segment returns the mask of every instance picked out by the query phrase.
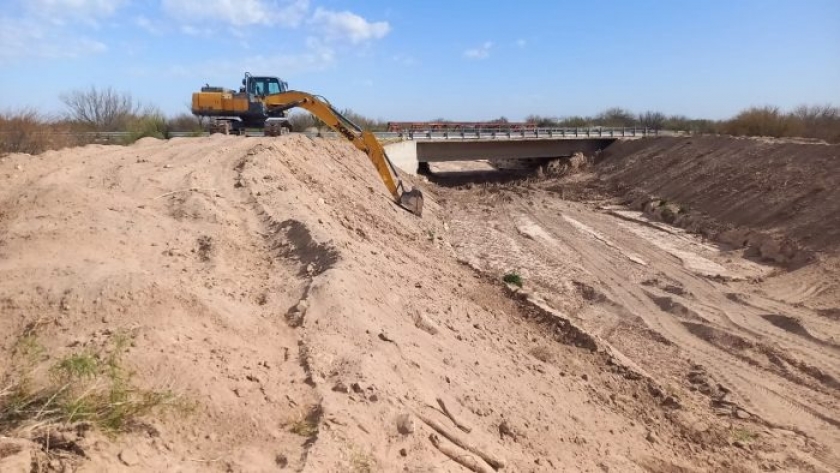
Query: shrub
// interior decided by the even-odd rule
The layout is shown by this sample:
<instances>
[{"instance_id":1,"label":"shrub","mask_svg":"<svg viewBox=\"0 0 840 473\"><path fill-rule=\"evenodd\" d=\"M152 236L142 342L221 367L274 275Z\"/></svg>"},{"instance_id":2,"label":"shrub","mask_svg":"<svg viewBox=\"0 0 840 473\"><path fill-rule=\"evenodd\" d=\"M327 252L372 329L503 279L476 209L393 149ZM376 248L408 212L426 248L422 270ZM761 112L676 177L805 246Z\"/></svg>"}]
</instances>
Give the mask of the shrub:
<instances>
[{"instance_id":1,"label":"shrub","mask_svg":"<svg viewBox=\"0 0 840 473\"><path fill-rule=\"evenodd\" d=\"M628 110L618 107L613 107L601 112L594 120L595 124L597 125L609 127L632 127L637 124L635 115Z\"/></svg>"},{"instance_id":2,"label":"shrub","mask_svg":"<svg viewBox=\"0 0 840 473\"><path fill-rule=\"evenodd\" d=\"M741 112L723 125L723 131L727 134L738 136L762 136L777 137L790 136L790 133L793 129L791 117L782 114L779 108L774 106L766 106L762 107L751 107Z\"/></svg>"},{"instance_id":3,"label":"shrub","mask_svg":"<svg viewBox=\"0 0 840 473\"><path fill-rule=\"evenodd\" d=\"M185 113L182 113L167 120L167 129L171 132L192 132L196 133L203 132L204 128L200 119L194 115Z\"/></svg>"},{"instance_id":4,"label":"shrub","mask_svg":"<svg viewBox=\"0 0 840 473\"><path fill-rule=\"evenodd\" d=\"M45 118L37 112L31 109L20 109L22 110L0 113L0 153L19 153L38 154L51 149L57 149L69 146L74 146L85 143L85 137L70 133L70 126L64 123L51 121Z\"/></svg>"},{"instance_id":5,"label":"shrub","mask_svg":"<svg viewBox=\"0 0 840 473\"><path fill-rule=\"evenodd\" d=\"M158 110L153 108L149 108L141 115L133 118L130 123L128 131L130 132L127 143L131 143L145 137L152 137L160 139L167 139L169 136L169 125L167 120L163 113Z\"/></svg>"},{"instance_id":6,"label":"shrub","mask_svg":"<svg viewBox=\"0 0 840 473\"><path fill-rule=\"evenodd\" d=\"M509 272L503 276L503 282L519 287L523 287L523 281L522 276L515 272Z\"/></svg>"},{"instance_id":7,"label":"shrub","mask_svg":"<svg viewBox=\"0 0 840 473\"><path fill-rule=\"evenodd\" d=\"M571 117L566 117L559 120L558 126L563 127L575 127L580 128L587 127L592 125L592 119L587 117L577 116L569 116Z\"/></svg>"}]
</instances>

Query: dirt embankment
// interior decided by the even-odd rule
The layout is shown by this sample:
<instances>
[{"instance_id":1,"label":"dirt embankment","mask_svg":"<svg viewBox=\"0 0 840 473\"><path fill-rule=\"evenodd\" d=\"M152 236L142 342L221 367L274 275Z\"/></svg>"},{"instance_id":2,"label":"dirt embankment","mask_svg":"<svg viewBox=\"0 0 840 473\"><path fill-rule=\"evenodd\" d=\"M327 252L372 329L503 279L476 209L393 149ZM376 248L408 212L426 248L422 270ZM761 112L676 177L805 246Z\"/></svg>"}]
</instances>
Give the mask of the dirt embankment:
<instances>
[{"instance_id":1,"label":"dirt embankment","mask_svg":"<svg viewBox=\"0 0 840 473\"><path fill-rule=\"evenodd\" d=\"M130 147L95 146L0 159L0 471L29 471L33 464L44 471L351 471L654 471L830 471L836 468L836 355L820 351L836 344L836 327L812 314L707 277L722 271L736 275L762 272L683 236L673 240L583 204L562 201L543 189L490 196L480 189L452 192L428 184L425 214L421 220L394 205L365 156L343 141L313 140L298 135L263 139L218 136L197 139L143 140ZM502 271L521 269L528 292L515 292L498 283ZM457 262L464 259L487 276Z\"/></svg>"},{"instance_id":2,"label":"dirt embankment","mask_svg":"<svg viewBox=\"0 0 840 473\"><path fill-rule=\"evenodd\" d=\"M491 471L505 463L505 471L666 471L693 465L721 469L762 462L784 465L787 460L761 459L732 443L733 410L721 421L701 408L698 414L709 422L696 423L695 402L647 377L550 308L529 305L456 261L433 189L427 189L426 213L421 220L395 206L364 155L343 142L292 136L270 139L215 136L201 139L143 140L130 147L90 146L33 156L13 155L0 160L0 384L0 471L28 471L32 464L49 472L78 467L83 471L463 471L458 463L468 462L475 471Z\"/></svg>"},{"instance_id":3,"label":"dirt embankment","mask_svg":"<svg viewBox=\"0 0 840 473\"><path fill-rule=\"evenodd\" d=\"M639 208L646 206L647 212L662 215L668 221L733 245L750 247L755 254L780 263L803 262L812 256L811 252L832 252L840 249L840 145L791 143L771 140L716 137L695 137L691 138L660 138L616 143L605 152L596 169L612 193L622 195Z\"/></svg>"}]
</instances>

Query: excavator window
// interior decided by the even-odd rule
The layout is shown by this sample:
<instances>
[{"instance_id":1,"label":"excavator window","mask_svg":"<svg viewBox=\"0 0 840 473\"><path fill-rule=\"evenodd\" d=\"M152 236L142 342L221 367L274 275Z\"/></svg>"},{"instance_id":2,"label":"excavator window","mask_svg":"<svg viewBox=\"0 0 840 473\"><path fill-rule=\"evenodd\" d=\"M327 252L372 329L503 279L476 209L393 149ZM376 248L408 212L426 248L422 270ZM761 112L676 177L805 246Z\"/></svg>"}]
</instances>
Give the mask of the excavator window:
<instances>
[{"instance_id":1,"label":"excavator window","mask_svg":"<svg viewBox=\"0 0 840 473\"><path fill-rule=\"evenodd\" d=\"M268 93L271 94L278 94L282 92L279 81L276 79L269 79L268 82Z\"/></svg>"}]
</instances>

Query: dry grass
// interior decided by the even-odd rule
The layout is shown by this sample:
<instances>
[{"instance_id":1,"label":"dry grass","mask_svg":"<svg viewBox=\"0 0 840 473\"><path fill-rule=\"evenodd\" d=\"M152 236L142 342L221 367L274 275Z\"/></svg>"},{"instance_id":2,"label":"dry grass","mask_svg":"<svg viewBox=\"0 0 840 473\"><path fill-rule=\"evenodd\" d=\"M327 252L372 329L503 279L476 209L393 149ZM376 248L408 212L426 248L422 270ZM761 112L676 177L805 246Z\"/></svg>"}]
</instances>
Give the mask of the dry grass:
<instances>
[{"instance_id":1,"label":"dry grass","mask_svg":"<svg viewBox=\"0 0 840 473\"><path fill-rule=\"evenodd\" d=\"M319 427L323 411L322 407L320 405L316 405L309 408L288 424L289 428L289 431L297 435L311 439L316 438L319 432Z\"/></svg>"},{"instance_id":2,"label":"dry grass","mask_svg":"<svg viewBox=\"0 0 840 473\"><path fill-rule=\"evenodd\" d=\"M348 471L352 473L372 473L379 470L376 459L371 453L367 452L356 445L348 443L346 447L346 452L349 465Z\"/></svg>"},{"instance_id":3,"label":"dry grass","mask_svg":"<svg viewBox=\"0 0 840 473\"><path fill-rule=\"evenodd\" d=\"M289 427L289 431L297 435L308 438L313 437L318 434L318 425L308 420L309 419L302 418L291 423Z\"/></svg>"},{"instance_id":4,"label":"dry grass","mask_svg":"<svg viewBox=\"0 0 840 473\"><path fill-rule=\"evenodd\" d=\"M801 106L790 112L782 112L778 107L770 106L747 108L731 119L721 123L720 128L723 133L738 136L764 136L780 138L784 137L797 138L808 138L824 140L835 143L840 142L840 107L829 105L820 105L816 106Z\"/></svg>"},{"instance_id":5,"label":"dry grass","mask_svg":"<svg viewBox=\"0 0 840 473\"><path fill-rule=\"evenodd\" d=\"M736 428L731 432L731 436L734 441L738 441L744 443L749 443L754 441L758 438L758 434L750 430L742 428Z\"/></svg>"},{"instance_id":6,"label":"dry grass","mask_svg":"<svg viewBox=\"0 0 840 473\"><path fill-rule=\"evenodd\" d=\"M58 149L86 144L84 136L71 133L71 127L67 124L48 120L32 109L24 109L20 111L0 113L0 154L9 153L19 153L38 154L51 149Z\"/></svg>"},{"instance_id":7,"label":"dry grass","mask_svg":"<svg viewBox=\"0 0 840 473\"><path fill-rule=\"evenodd\" d=\"M180 411L190 409L190 405L168 391L139 390L132 382L132 374L125 366L122 359L128 339L122 335L115 336L99 351L76 351L45 365L46 352L31 331L19 339L14 348L13 367L7 375L0 390L0 434L13 436L19 430L35 430L82 422L89 423L108 433L122 432L137 424L139 419L164 408L174 408Z\"/></svg>"}]
</instances>

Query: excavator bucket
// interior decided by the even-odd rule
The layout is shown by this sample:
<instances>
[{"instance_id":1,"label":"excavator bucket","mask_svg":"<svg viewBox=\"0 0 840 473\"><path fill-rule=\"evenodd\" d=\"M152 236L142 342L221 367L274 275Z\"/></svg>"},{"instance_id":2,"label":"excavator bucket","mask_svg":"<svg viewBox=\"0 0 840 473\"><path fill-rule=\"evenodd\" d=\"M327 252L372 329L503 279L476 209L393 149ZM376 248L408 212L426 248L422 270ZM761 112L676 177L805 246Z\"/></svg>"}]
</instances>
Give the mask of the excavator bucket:
<instances>
[{"instance_id":1,"label":"excavator bucket","mask_svg":"<svg viewBox=\"0 0 840 473\"><path fill-rule=\"evenodd\" d=\"M422 193L419 189L413 188L409 191L403 192L400 196L399 205L419 217L422 215L424 200Z\"/></svg>"}]
</instances>

